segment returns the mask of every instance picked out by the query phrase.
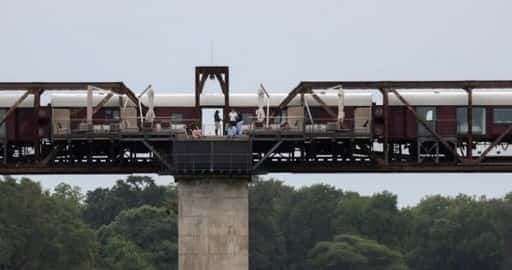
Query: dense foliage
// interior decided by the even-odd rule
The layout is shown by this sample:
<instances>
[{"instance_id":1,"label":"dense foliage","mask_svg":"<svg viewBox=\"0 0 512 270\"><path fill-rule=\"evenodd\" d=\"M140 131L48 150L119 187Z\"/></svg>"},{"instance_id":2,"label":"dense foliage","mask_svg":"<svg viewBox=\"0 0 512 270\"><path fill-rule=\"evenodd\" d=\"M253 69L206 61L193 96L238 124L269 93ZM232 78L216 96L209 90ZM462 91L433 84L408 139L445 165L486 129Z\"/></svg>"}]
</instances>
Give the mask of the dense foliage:
<instances>
[{"instance_id":1,"label":"dense foliage","mask_svg":"<svg viewBox=\"0 0 512 270\"><path fill-rule=\"evenodd\" d=\"M316 244L314 248L310 251L309 257L315 269L337 270L335 269L369 270L373 269L386 270L406 270L407 268L403 256L400 252L392 250L374 240L369 240L353 235L346 235L342 234L337 236L331 241L323 241Z\"/></svg>"},{"instance_id":2,"label":"dense foliage","mask_svg":"<svg viewBox=\"0 0 512 270\"><path fill-rule=\"evenodd\" d=\"M296 189L274 180L252 182L250 186L249 200L250 214L250 269L301 270L305 269L432 270L473 269L497 270L512 269L512 193L501 199L478 198L462 195L455 197L432 196L424 199L416 206L402 209L397 207L397 196L387 192L366 196L340 190L328 185L316 185ZM149 270L177 269L177 201L175 186L159 186L149 177L131 176L124 180L119 180L112 188L99 188L83 195L78 188L61 183L52 192L43 190L39 184L27 178L17 179L6 177L0 181L0 269L145 269Z\"/></svg>"}]
</instances>

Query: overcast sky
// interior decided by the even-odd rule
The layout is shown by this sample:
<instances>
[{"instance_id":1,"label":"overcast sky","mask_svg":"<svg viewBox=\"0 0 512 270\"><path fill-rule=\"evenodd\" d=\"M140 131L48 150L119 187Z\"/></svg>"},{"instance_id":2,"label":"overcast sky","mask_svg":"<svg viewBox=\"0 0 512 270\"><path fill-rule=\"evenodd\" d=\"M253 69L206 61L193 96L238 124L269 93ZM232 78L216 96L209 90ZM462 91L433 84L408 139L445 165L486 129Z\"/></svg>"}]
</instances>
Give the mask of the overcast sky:
<instances>
[{"instance_id":1,"label":"overcast sky","mask_svg":"<svg viewBox=\"0 0 512 270\"><path fill-rule=\"evenodd\" d=\"M0 81L123 81L137 93L151 82L158 93L171 92L193 92L194 66L212 64L211 44L213 43L213 64L230 66L231 89L235 92L255 91L259 83L264 83L271 93L288 91L302 80L444 80L467 79L512 79L512 39L510 34L512 2L504 0L433 0L425 1L403 0L332 0L327 1L275 0L244 1L240 0L197 1L113 0L71 1L67 0L4 0L0 5ZM454 195L460 192L496 197L512 190L511 175L374 175L275 175L289 184L300 186L323 182L342 188L368 194L386 189L399 195L400 205L416 204L424 195L435 193ZM90 176L33 176L49 188L62 180L81 186L86 190L101 186L110 186L117 177L107 176ZM161 177L158 182L165 183L171 182L170 177Z\"/></svg>"}]
</instances>

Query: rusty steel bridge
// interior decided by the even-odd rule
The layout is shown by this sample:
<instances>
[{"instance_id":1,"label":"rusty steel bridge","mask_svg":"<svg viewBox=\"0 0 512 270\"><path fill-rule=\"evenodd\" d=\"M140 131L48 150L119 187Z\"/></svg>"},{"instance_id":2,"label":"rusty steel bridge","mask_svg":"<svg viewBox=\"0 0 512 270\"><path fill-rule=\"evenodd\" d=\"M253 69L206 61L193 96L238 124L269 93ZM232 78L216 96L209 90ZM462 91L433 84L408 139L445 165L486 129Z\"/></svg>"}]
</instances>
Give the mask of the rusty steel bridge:
<instances>
[{"instance_id":1,"label":"rusty steel bridge","mask_svg":"<svg viewBox=\"0 0 512 270\"><path fill-rule=\"evenodd\" d=\"M496 146L511 143L512 124L498 136L487 142L480 142L472 135L472 90L479 89L512 89L512 81L305 81L294 88L278 107L282 110L296 96L311 94L313 89L328 89L342 84L343 89L374 90L382 95L383 123L383 135L366 137L342 132L320 132L306 130L290 132L285 130L252 132L236 137L207 136L197 139L179 136L171 132L165 133L147 130L142 127L137 131L101 133L91 131L52 137L40 137L20 145L3 138L0 146L0 173L5 175L24 174L110 174L155 173L166 175L251 175L271 173L399 173L512 172L512 154L504 153L500 155L492 154ZM430 128L401 94L399 89L435 89L441 91L448 89L462 89L468 93L468 134L461 138L449 138ZM420 161L409 157L393 146L389 139L391 123L388 100L389 93L395 94L414 116L418 124L424 126L430 135L429 139L446 153L433 160ZM22 96L7 110L0 124L5 124L6 120L27 97L34 96L33 116L38 117L41 107L41 95L46 91L83 91L92 86L103 89L108 89L114 93L124 95L137 104L138 97L121 82L5 82L0 84L0 91L24 91ZM197 67L196 72L196 97L198 101L207 79L217 79L227 100L225 106L229 109L229 79L227 67ZM472 149L478 146L482 149L477 155ZM33 129L37 130L39 125L37 121Z\"/></svg>"}]
</instances>

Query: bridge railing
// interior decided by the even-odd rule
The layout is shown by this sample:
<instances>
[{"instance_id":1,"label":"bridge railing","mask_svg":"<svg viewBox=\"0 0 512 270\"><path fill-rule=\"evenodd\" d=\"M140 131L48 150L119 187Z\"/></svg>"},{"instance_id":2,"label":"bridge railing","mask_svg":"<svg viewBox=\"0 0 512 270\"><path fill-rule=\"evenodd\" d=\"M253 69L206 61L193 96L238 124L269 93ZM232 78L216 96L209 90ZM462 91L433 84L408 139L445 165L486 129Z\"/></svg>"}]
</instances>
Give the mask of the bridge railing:
<instances>
[{"instance_id":1,"label":"bridge railing","mask_svg":"<svg viewBox=\"0 0 512 270\"><path fill-rule=\"evenodd\" d=\"M305 119L301 117L292 117L271 117L268 122L264 119L259 121L255 118L251 118L250 124L248 129L248 133L256 135L261 134L270 134L274 133L285 134L293 134L318 135L331 134L335 133L350 136L369 136L372 132L372 123L370 119L347 118L340 120L333 118L315 118L311 120L307 118Z\"/></svg>"},{"instance_id":2,"label":"bridge railing","mask_svg":"<svg viewBox=\"0 0 512 270\"><path fill-rule=\"evenodd\" d=\"M312 121L304 118L288 116L290 117L273 117L269 118L268 125L266 119L259 121L254 117L246 117L242 122L235 124L236 131L232 132L227 132L233 125L225 120L220 126L217 133L215 131L218 127L216 123L204 123L200 125L200 120L195 118L167 117L155 117L152 122L146 120L139 124L140 118L136 117L130 118L92 118L92 124L87 122L84 118L68 118L62 119L56 118L52 119L52 134L55 136L64 136L78 134L107 134L130 133L149 133L172 134L182 134L189 137L216 136L271 133L289 134L318 134L339 133L357 135L370 135L372 130L370 121L363 121L359 119L346 118L341 122L331 118L317 118Z\"/></svg>"},{"instance_id":3,"label":"bridge railing","mask_svg":"<svg viewBox=\"0 0 512 270\"><path fill-rule=\"evenodd\" d=\"M82 118L52 119L52 136L65 136L77 134L100 134L136 133L181 134L187 137L218 136L225 136L229 134L228 130L232 125L228 122L223 122L217 133L215 131L217 127L216 123L207 122L199 125L201 119L193 118L169 117L155 117L152 122L145 120L141 126L139 117L129 118L97 118L92 119L92 125ZM341 122L333 118L316 118L312 121L306 118L289 116L289 117L270 117L267 125L267 119L259 120L255 117L248 117L236 126L237 130L234 135L287 134L322 135L335 133L350 136L369 136L374 135L379 136L383 135L383 127L373 123L371 119L345 118ZM447 118L424 122L441 136L452 137L464 137L467 132L467 123L460 123L457 119ZM434 136L416 120L398 119L398 124L391 124L390 137L402 136L431 137ZM486 126L479 123L473 123L473 136L480 136L487 134Z\"/></svg>"},{"instance_id":4,"label":"bridge railing","mask_svg":"<svg viewBox=\"0 0 512 270\"><path fill-rule=\"evenodd\" d=\"M96 117L92 119L92 123L88 123L85 118L52 118L52 135L57 136L65 136L77 134L107 134L130 133L148 133L146 132L167 134L176 133L189 133L198 122L199 124L199 119L185 119L173 117L156 117L151 121L140 121L140 117L108 118L102 118Z\"/></svg>"}]
</instances>

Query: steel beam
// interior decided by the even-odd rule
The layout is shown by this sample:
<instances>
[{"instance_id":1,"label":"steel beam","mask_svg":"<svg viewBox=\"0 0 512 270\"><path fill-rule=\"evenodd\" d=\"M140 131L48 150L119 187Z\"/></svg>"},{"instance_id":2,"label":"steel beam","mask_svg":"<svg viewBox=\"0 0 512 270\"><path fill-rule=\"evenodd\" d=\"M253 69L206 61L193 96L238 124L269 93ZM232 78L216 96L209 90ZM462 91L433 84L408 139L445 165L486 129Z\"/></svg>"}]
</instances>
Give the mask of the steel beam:
<instances>
[{"instance_id":1,"label":"steel beam","mask_svg":"<svg viewBox=\"0 0 512 270\"><path fill-rule=\"evenodd\" d=\"M492 149L493 148L503 140L505 136L509 134L512 130L512 125L511 125L503 132L493 141L491 145L484 150L478 159L478 162L481 162L489 153Z\"/></svg>"},{"instance_id":2,"label":"steel beam","mask_svg":"<svg viewBox=\"0 0 512 270\"><path fill-rule=\"evenodd\" d=\"M383 104L384 124L384 142L383 146L384 156L384 160L385 164L389 164L389 148L390 150L389 143L389 122L390 124L389 117L389 96L388 89L382 88L384 89L380 89L381 92L383 96Z\"/></svg>"},{"instance_id":3,"label":"steel beam","mask_svg":"<svg viewBox=\"0 0 512 270\"><path fill-rule=\"evenodd\" d=\"M309 89L326 89L334 87L338 85L343 85L343 89L362 90L366 90L370 89L377 90L385 88L392 89L462 89L503 89L508 88L512 89L512 81L508 80L487 80L485 81L304 81L298 84L281 103L279 107L280 110L284 109L287 105L296 95Z\"/></svg>"},{"instance_id":4,"label":"steel beam","mask_svg":"<svg viewBox=\"0 0 512 270\"><path fill-rule=\"evenodd\" d=\"M39 117L41 101L40 102L42 92L45 91L42 89L35 89L37 90L33 90L32 94L34 95L34 106L33 115L35 123L34 127L35 131L34 141L33 139L34 148L35 160L39 160L40 155L41 151L41 142L39 132L40 125L39 122Z\"/></svg>"},{"instance_id":5,"label":"steel beam","mask_svg":"<svg viewBox=\"0 0 512 270\"><path fill-rule=\"evenodd\" d=\"M196 74L196 98L195 96L196 103L196 107L199 108L200 106L200 96L202 93L205 83L208 78L208 75L206 74Z\"/></svg>"},{"instance_id":6,"label":"steel beam","mask_svg":"<svg viewBox=\"0 0 512 270\"><path fill-rule=\"evenodd\" d=\"M467 146L466 157L468 160L472 160L472 155L473 135L473 123L472 125L473 119L473 92L471 88L467 88L465 89L468 95L467 119Z\"/></svg>"},{"instance_id":7,"label":"steel beam","mask_svg":"<svg viewBox=\"0 0 512 270\"><path fill-rule=\"evenodd\" d=\"M144 140L142 141L148 150L149 150L158 158L161 163L165 165L166 168L170 171L174 169L172 165L168 163L168 161L163 157L162 156L147 140Z\"/></svg>"},{"instance_id":8,"label":"steel beam","mask_svg":"<svg viewBox=\"0 0 512 270\"><path fill-rule=\"evenodd\" d=\"M265 155L252 167L252 171L255 171L273 152L284 142L281 140L277 142L265 153Z\"/></svg>"},{"instance_id":9,"label":"steel beam","mask_svg":"<svg viewBox=\"0 0 512 270\"><path fill-rule=\"evenodd\" d=\"M431 164L412 164L408 163L402 164L392 164L385 166L381 166L369 163L363 164L344 164L337 162L333 163L329 162L304 162L278 163L265 167L265 171L260 171L256 173L280 173L284 172L291 173L373 173L428 173L432 174L441 173L512 173L512 163L494 164L486 164L486 163L470 165L461 165L453 164L449 165Z\"/></svg>"},{"instance_id":10,"label":"steel beam","mask_svg":"<svg viewBox=\"0 0 512 270\"><path fill-rule=\"evenodd\" d=\"M317 94L312 92L311 94L312 96L321 106L331 117L337 118L337 114L320 98Z\"/></svg>"},{"instance_id":11,"label":"steel beam","mask_svg":"<svg viewBox=\"0 0 512 270\"><path fill-rule=\"evenodd\" d=\"M196 66L195 73L195 104L197 111L201 107L200 102L200 95L202 94L206 80L210 77L212 78L216 78L220 85L222 93L224 94L224 103L223 118L225 122L228 117L229 99L229 66ZM199 112L201 118L203 117Z\"/></svg>"},{"instance_id":12,"label":"steel beam","mask_svg":"<svg viewBox=\"0 0 512 270\"><path fill-rule=\"evenodd\" d=\"M325 89L333 87L337 85L343 85L343 89L373 89L377 90L382 88L403 89L497 89L512 88L512 80L481 80L479 81L304 81L299 84L298 88L303 87L307 87L315 89Z\"/></svg>"},{"instance_id":13,"label":"steel beam","mask_svg":"<svg viewBox=\"0 0 512 270\"><path fill-rule=\"evenodd\" d=\"M138 102L137 96L122 82L0 82L0 91L19 90L39 89L43 89L46 91L66 91L87 90L88 86L93 86L102 89L108 89L117 94L125 95L130 98L136 105Z\"/></svg>"},{"instance_id":14,"label":"steel beam","mask_svg":"<svg viewBox=\"0 0 512 270\"><path fill-rule=\"evenodd\" d=\"M97 113L112 97L113 95L113 93L108 93L94 108L92 114L93 115Z\"/></svg>"},{"instance_id":15,"label":"steel beam","mask_svg":"<svg viewBox=\"0 0 512 270\"><path fill-rule=\"evenodd\" d=\"M39 163L40 166L46 166L51 160L55 158L55 157L62 148L62 146L61 144L57 144L48 155L40 162Z\"/></svg>"},{"instance_id":16,"label":"steel beam","mask_svg":"<svg viewBox=\"0 0 512 270\"><path fill-rule=\"evenodd\" d=\"M24 93L9 109L6 113L3 118L0 122L0 125L4 124L5 122L8 118L16 109L32 92L33 91L28 90L24 92Z\"/></svg>"}]
</instances>

